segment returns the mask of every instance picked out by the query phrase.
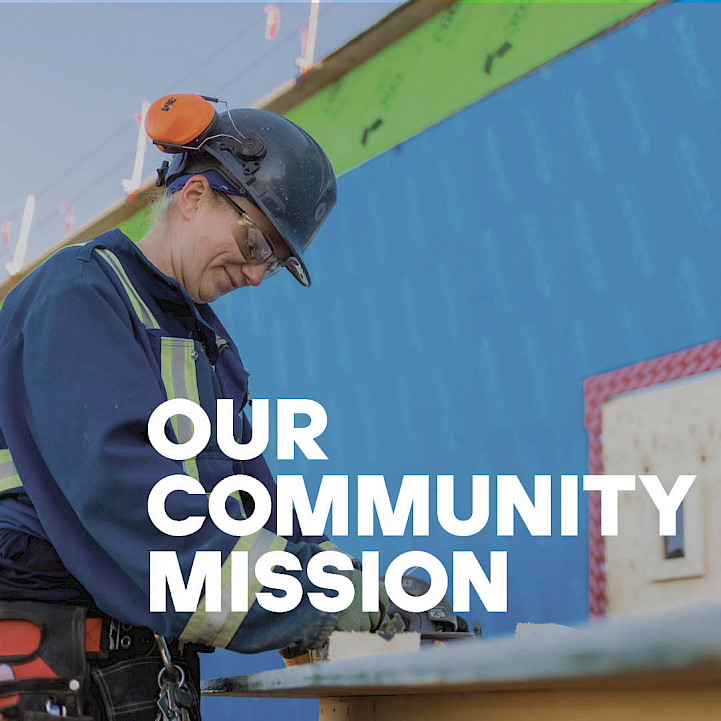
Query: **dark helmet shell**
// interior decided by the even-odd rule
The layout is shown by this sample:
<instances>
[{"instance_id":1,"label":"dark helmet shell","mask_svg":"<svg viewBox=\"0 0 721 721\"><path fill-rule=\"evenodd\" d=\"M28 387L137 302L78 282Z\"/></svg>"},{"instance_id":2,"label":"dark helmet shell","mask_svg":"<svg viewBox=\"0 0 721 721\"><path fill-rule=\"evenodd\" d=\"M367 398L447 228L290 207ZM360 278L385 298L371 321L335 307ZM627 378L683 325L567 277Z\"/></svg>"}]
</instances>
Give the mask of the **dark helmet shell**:
<instances>
[{"instance_id":1,"label":"dark helmet shell","mask_svg":"<svg viewBox=\"0 0 721 721\"><path fill-rule=\"evenodd\" d=\"M284 239L297 263L290 263L286 266L305 287L310 285L310 277L301 256L336 203L336 179L330 162L323 150L311 136L290 120L269 111L254 109L235 109L219 114L204 134L197 150L187 151L174 155L165 177L166 186L181 175L215 169L262 211Z\"/></svg>"}]
</instances>

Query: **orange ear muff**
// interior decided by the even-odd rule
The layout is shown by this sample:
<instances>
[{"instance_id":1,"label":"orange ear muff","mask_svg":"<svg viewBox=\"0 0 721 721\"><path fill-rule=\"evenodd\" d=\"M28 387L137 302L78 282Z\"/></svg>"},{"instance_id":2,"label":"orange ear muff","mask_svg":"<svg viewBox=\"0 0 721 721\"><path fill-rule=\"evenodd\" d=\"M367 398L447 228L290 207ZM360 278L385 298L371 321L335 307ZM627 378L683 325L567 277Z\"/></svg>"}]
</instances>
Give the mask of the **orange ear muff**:
<instances>
[{"instance_id":1,"label":"orange ear muff","mask_svg":"<svg viewBox=\"0 0 721 721\"><path fill-rule=\"evenodd\" d=\"M145 122L145 130L152 142L162 151L173 153L179 152L182 146L186 146L199 139L209 127L216 116L216 112L208 100L198 95L192 94L171 94L162 97L153 103L147 111Z\"/></svg>"}]
</instances>

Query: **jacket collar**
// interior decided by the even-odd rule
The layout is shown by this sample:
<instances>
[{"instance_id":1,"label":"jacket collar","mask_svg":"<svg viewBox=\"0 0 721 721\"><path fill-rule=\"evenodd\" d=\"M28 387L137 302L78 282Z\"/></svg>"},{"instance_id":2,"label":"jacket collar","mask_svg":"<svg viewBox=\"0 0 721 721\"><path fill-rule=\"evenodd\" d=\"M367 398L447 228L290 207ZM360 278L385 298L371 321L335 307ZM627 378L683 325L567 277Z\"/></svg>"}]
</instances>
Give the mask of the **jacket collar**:
<instances>
[{"instance_id":1,"label":"jacket collar","mask_svg":"<svg viewBox=\"0 0 721 721\"><path fill-rule=\"evenodd\" d=\"M83 248L83 255L85 260L89 260L94 249L98 247L105 248L117 255L127 272L135 276L132 280L138 283L158 302L162 305L171 302L195 310L195 302L177 280L165 274L149 261L136 244L127 237L123 232L116 228L100 235Z\"/></svg>"}]
</instances>

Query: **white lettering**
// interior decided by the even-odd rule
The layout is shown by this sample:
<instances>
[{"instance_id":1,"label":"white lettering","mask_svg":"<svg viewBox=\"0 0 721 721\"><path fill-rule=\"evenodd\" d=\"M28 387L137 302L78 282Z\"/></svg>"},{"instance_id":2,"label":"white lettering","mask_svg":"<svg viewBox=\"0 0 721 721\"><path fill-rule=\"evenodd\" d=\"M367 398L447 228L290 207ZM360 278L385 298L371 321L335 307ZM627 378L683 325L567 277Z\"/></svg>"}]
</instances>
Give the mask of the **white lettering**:
<instances>
[{"instance_id":1,"label":"white lettering","mask_svg":"<svg viewBox=\"0 0 721 721\"><path fill-rule=\"evenodd\" d=\"M166 587L170 593L175 612L195 612L200 602L203 587L205 587L205 611L218 613L221 609L221 551L196 551L187 585L185 586L176 551L150 551L150 612L166 612Z\"/></svg>"},{"instance_id":2,"label":"white lettering","mask_svg":"<svg viewBox=\"0 0 721 721\"><path fill-rule=\"evenodd\" d=\"M402 480L396 503L395 510L391 505L384 476L380 475L358 475L358 536L372 536L374 532L374 508L377 514L382 535L391 536L402 536L405 531L410 513L413 508L413 536L429 536L429 476L417 475L405 475Z\"/></svg>"},{"instance_id":3,"label":"white lettering","mask_svg":"<svg viewBox=\"0 0 721 721\"><path fill-rule=\"evenodd\" d=\"M327 456L314 440L323 433L327 425L327 415L323 406L314 400L306 399L278 399L277 406L277 451L279 460L294 460L295 444L308 460L327 460ZM308 426L299 428L295 427L295 417L298 413L310 416Z\"/></svg>"},{"instance_id":4,"label":"white lettering","mask_svg":"<svg viewBox=\"0 0 721 721\"><path fill-rule=\"evenodd\" d=\"M514 508L519 514L532 536L551 536L551 475L534 475L534 495L535 503L531 501L517 475L498 475L497 480L497 536L512 536L514 532Z\"/></svg>"},{"instance_id":5,"label":"white lettering","mask_svg":"<svg viewBox=\"0 0 721 721\"><path fill-rule=\"evenodd\" d=\"M332 509L332 536L348 536L348 476L338 475L326 475L322 477L314 509L311 507L306 486L302 475L277 475L277 535L289 536L293 534L293 509L295 509L302 534L308 536L319 536L324 535L328 517Z\"/></svg>"}]
</instances>

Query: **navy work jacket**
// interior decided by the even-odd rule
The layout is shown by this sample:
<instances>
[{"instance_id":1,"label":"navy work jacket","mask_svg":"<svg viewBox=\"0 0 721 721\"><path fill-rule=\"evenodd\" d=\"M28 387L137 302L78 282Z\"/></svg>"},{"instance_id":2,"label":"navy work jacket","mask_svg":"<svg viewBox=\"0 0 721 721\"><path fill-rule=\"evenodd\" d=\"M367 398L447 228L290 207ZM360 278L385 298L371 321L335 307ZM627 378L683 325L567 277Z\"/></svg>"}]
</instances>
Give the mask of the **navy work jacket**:
<instances>
[{"instance_id":1,"label":"navy work jacket","mask_svg":"<svg viewBox=\"0 0 721 721\"><path fill-rule=\"evenodd\" d=\"M260 480L275 498L275 482L262 456L241 463L228 458L217 447L215 421L216 398L233 398L238 438L248 442L251 431L242 411L247 399L247 375L235 345L209 305L195 303L177 281L159 272L124 234L115 229L85 244L66 248L53 255L9 294L0 310L0 529L10 529L49 541L70 573L82 583L102 611L124 622L149 627L165 636L247 652L279 648L294 642L309 647L323 643L338 617L311 607L306 593L321 590L311 584L304 571L292 571L304 587L303 601L294 610L282 613L267 612L254 599L261 587L252 574L255 559L267 551L285 550L299 558L303 569L312 555L334 546L324 537L308 539L299 534L287 539L274 534L276 512L258 533L240 538L223 533L208 518L198 532L186 537L171 537L156 529L147 515L147 497L155 483L166 476L183 473L199 480L208 493L219 480L241 472ZM186 583L198 549L222 552L222 611L206 613L204 598L195 612L176 612L168 596L167 611L150 613L149 551L176 551ZM211 441L199 455L183 462L166 459L148 443L147 422L154 409L169 398L186 398L201 404L212 422ZM230 553L234 550L249 551L249 612L233 611L230 606ZM169 516L180 519L208 513L206 497L173 492L166 501ZM189 439L193 426L182 416L175 416L170 434L179 443Z\"/></svg>"}]
</instances>

